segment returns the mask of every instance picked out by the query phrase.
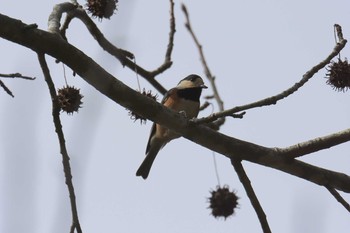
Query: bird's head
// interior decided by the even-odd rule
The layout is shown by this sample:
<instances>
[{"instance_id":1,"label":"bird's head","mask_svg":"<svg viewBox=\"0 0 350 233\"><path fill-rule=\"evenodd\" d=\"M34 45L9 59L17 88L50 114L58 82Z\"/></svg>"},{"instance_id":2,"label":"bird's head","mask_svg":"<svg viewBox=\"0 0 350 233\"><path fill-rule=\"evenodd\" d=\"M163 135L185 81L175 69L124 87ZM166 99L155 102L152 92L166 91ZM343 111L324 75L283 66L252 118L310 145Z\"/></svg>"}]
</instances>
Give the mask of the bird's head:
<instances>
[{"instance_id":1,"label":"bird's head","mask_svg":"<svg viewBox=\"0 0 350 233\"><path fill-rule=\"evenodd\" d=\"M207 88L207 87L204 83L202 78L200 76L193 74L191 74L179 82L177 86L178 89L195 88Z\"/></svg>"}]
</instances>

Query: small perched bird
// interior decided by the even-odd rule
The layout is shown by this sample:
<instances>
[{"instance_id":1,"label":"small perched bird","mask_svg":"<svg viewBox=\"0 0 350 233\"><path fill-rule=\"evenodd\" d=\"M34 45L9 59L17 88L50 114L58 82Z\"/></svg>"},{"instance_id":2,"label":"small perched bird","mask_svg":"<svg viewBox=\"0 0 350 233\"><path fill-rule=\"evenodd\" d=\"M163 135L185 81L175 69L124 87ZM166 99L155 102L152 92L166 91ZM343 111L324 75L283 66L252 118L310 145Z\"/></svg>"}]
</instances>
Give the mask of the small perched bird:
<instances>
[{"instance_id":1,"label":"small perched bird","mask_svg":"<svg viewBox=\"0 0 350 233\"><path fill-rule=\"evenodd\" d=\"M201 77L195 74L191 74L179 82L177 86L169 90L165 95L161 103L165 106L178 112L183 112L189 119L193 118L198 116L200 104L199 99L203 88L207 88L204 83ZM160 149L166 145L170 141L174 139L179 137L179 135L158 124L154 123L152 126L150 135L146 149L146 157L137 171L135 176L142 176L143 180L148 177L151 167Z\"/></svg>"}]
</instances>

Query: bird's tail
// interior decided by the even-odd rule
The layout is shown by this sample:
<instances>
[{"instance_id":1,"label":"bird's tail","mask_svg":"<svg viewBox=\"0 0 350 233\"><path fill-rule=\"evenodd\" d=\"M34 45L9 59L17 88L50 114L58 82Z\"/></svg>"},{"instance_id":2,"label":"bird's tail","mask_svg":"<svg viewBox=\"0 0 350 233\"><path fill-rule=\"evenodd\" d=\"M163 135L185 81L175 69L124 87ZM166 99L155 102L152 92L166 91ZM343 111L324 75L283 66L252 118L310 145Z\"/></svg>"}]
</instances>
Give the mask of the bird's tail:
<instances>
[{"instance_id":1,"label":"bird's tail","mask_svg":"<svg viewBox=\"0 0 350 233\"><path fill-rule=\"evenodd\" d=\"M162 147L162 144L155 143L155 145L152 145L144 160L138 169L136 173L136 176L140 176L144 179L146 179L148 176L151 169L153 163L159 151Z\"/></svg>"}]
</instances>

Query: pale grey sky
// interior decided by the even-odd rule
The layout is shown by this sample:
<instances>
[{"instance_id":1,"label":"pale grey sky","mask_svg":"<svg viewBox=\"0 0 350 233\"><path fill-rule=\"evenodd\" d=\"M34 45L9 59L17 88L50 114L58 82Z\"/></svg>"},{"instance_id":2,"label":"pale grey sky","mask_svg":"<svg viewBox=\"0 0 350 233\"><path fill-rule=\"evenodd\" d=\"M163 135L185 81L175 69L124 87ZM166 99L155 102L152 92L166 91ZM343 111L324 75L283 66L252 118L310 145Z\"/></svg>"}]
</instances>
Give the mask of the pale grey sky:
<instances>
[{"instance_id":1,"label":"pale grey sky","mask_svg":"<svg viewBox=\"0 0 350 233\"><path fill-rule=\"evenodd\" d=\"M134 175L143 158L151 123L142 126L130 120L127 111L101 95L66 68L69 84L80 88L84 97L82 110L72 116L61 114L70 155L80 220L84 233L102 232L161 233L261 232L259 221L228 159L217 155L221 183L237 191L240 206L235 215L225 221L211 217L206 199L217 184L213 166L212 152L184 139L177 139L166 146L159 155L146 182ZM342 25L345 38L350 38L350 4L347 0L319 1L214 1L182 1L187 5L194 29L202 45L211 71L217 78L217 85L227 108L248 103L279 93L297 82L307 70L325 58L334 46L333 24ZM34 81L16 80L3 80L14 93L13 99L0 89L0 232L13 233L60 233L69 231L71 215L67 189L64 180L57 138L53 128L50 97L35 54L30 50L0 39L0 73L18 72L38 78ZM221 131L234 137L269 147L283 147L341 130L349 127L349 93L334 92L324 78L326 71L322 70L295 94L273 106L250 110L242 120L228 119ZM339 233L347 232L350 227L349 214L324 188L272 169L245 162L243 164L268 218L272 232ZM118 12L109 20L95 21L108 39L118 46L134 52L138 65L151 70L163 63L169 30L169 2L162 0L146 1L120 1ZM176 30L173 56L174 66L157 78L169 89L188 74L195 73L204 76L197 49L185 27L179 1L175 1ZM68 31L69 41L94 59L124 83L137 89L136 75L100 49L79 20L74 20ZM28 23L37 23L41 29L46 29L47 19L53 6L62 1L12 1L0 0L0 12ZM302 160L323 167L350 174L350 143L306 156ZM62 65L47 57L57 89L64 85ZM153 90L147 82L141 79L141 86ZM350 52L347 46L341 54L345 58ZM211 113L209 109L199 115L204 116ZM341 194L349 202L349 194ZM211 94L210 88L204 94Z\"/></svg>"}]
</instances>

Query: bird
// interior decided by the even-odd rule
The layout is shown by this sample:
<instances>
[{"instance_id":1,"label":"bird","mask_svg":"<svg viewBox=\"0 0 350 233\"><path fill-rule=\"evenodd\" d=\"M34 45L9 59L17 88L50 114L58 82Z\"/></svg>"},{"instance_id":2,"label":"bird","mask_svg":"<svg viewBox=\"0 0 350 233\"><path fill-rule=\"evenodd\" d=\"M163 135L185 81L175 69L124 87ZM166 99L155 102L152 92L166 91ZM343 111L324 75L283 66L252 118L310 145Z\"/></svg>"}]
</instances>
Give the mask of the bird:
<instances>
[{"instance_id":1,"label":"bird","mask_svg":"<svg viewBox=\"0 0 350 233\"><path fill-rule=\"evenodd\" d=\"M200 76L195 74L191 74L186 77L180 81L176 87L172 88L165 94L163 99L161 103L166 107L185 115L189 119L196 117L199 113L200 103L199 99L203 89L207 88ZM146 156L136 173L136 176L140 176L144 179L147 179L153 163L158 153L167 143L176 138L181 137L178 134L156 123L153 123L150 134L148 142L146 148Z\"/></svg>"}]
</instances>

